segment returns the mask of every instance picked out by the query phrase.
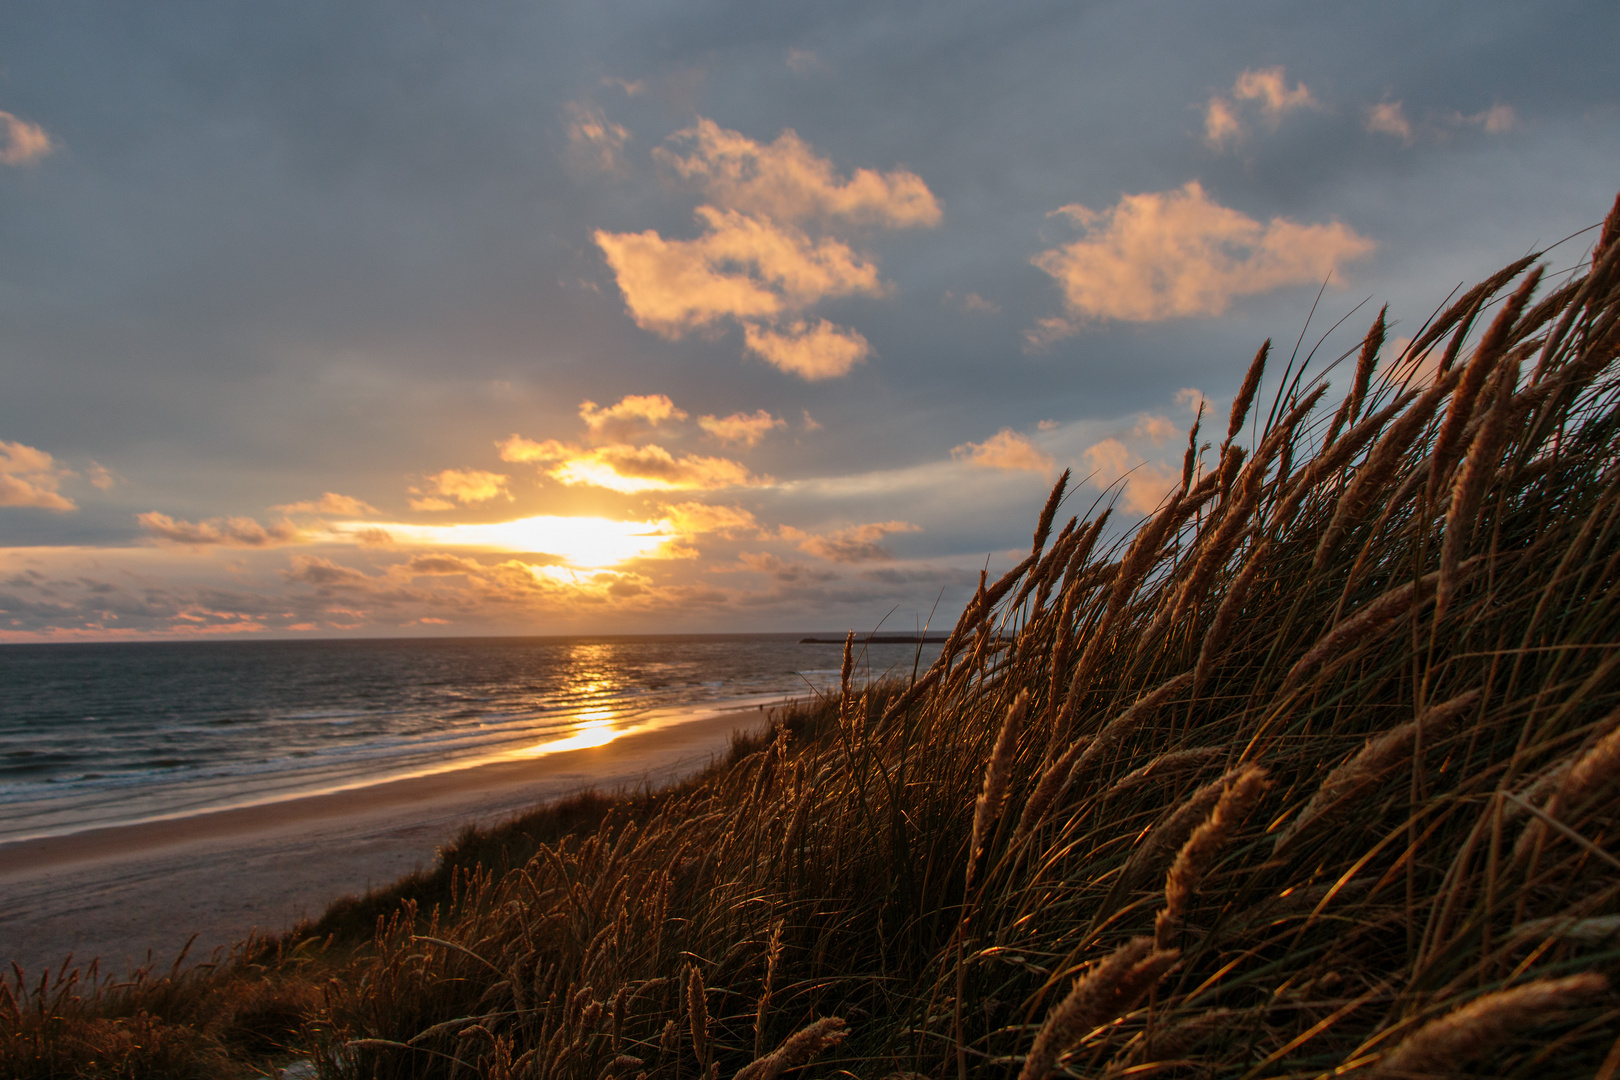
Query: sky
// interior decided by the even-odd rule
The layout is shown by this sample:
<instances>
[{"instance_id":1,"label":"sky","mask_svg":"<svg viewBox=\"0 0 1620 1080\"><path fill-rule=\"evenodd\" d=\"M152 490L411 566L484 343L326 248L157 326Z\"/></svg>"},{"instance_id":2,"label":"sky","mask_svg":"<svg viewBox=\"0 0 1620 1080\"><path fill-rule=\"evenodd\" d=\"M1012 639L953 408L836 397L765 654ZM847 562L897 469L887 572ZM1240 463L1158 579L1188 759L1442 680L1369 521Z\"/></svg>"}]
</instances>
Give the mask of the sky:
<instances>
[{"instance_id":1,"label":"sky","mask_svg":"<svg viewBox=\"0 0 1620 1080\"><path fill-rule=\"evenodd\" d=\"M1186 431L1200 405L1222 418L1260 341L1312 348L1328 360L1353 347L1385 303L1395 348L1457 287L1576 233L1546 257L1553 271L1578 265L1620 184L1620 85L1613 77L1620 8L1606 3L745 3L95 2L9 0L0 24L0 641L883 629L949 624L980 578L1020 558L1047 490L1065 467L1075 473L1062 519L1111 501L1124 528L1178 483Z\"/></svg>"}]
</instances>

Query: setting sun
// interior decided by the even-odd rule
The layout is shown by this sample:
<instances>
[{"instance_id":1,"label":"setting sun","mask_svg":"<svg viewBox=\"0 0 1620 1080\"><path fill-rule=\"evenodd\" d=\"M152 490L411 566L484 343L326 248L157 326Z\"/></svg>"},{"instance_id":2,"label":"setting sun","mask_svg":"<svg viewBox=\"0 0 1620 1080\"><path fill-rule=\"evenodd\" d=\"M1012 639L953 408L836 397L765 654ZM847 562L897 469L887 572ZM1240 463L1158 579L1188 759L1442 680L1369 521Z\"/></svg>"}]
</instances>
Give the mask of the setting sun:
<instances>
[{"instance_id":1,"label":"setting sun","mask_svg":"<svg viewBox=\"0 0 1620 1080\"><path fill-rule=\"evenodd\" d=\"M629 560L656 555L663 546L675 538L664 522L619 521L596 517L571 517L542 515L502 522L442 525L425 525L398 523L340 522L330 526L334 534L349 540L382 530L396 543L438 547L466 547L508 552L554 555L574 567L592 569L613 566Z\"/></svg>"}]
</instances>

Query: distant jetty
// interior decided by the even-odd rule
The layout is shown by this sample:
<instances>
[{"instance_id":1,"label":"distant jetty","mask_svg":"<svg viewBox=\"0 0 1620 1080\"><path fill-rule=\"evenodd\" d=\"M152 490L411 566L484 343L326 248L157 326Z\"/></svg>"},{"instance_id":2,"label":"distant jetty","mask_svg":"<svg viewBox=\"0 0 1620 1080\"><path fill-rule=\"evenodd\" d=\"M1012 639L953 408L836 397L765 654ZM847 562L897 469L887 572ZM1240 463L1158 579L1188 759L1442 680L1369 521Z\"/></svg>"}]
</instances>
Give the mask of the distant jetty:
<instances>
[{"instance_id":1,"label":"distant jetty","mask_svg":"<svg viewBox=\"0 0 1620 1080\"><path fill-rule=\"evenodd\" d=\"M874 635L866 637L857 636L856 641L863 644L910 644L943 643L950 639L948 634L917 635ZM842 637L807 637L800 639L800 644L835 644L842 645L846 639Z\"/></svg>"}]
</instances>

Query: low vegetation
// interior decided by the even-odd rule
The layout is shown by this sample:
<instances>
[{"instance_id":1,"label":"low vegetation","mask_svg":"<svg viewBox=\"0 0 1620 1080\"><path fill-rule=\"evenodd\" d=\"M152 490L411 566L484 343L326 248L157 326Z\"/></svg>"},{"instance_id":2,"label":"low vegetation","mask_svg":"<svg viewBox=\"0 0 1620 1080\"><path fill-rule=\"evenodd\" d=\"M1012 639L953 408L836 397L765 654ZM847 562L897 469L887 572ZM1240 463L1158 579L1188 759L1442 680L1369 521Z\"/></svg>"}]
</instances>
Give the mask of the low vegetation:
<instances>
[{"instance_id":1,"label":"low vegetation","mask_svg":"<svg viewBox=\"0 0 1620 1080\"><path fill-rule=\"evenodd\" d=\"M1556 275L1532 254L1467 292L1390 356L1382 314L1345 361L1349 394L1327 406L1323 378L1259 350L1230 415L1193 428L1182 483L1155 514L1113 541L1106 508L1055 530L1065 482L1045 505L1029 556L998 581L983 580L934 666L905 683L857 685L858 640L847 646L842 695L797 711L704 775L661 795L579 801L458 842L436 871L333 911L284 940L247 943L227 962L108 982L91 973L16 974L0 995L0 1073L9 1076L219 1076L289 1063L320 1077L730 1078L768 1080L790 1071L869 1078L1579 1076L1620 1076L1620 847L1620 255L1620 202L1587 260Z\"/></svg>"}]
</instances>

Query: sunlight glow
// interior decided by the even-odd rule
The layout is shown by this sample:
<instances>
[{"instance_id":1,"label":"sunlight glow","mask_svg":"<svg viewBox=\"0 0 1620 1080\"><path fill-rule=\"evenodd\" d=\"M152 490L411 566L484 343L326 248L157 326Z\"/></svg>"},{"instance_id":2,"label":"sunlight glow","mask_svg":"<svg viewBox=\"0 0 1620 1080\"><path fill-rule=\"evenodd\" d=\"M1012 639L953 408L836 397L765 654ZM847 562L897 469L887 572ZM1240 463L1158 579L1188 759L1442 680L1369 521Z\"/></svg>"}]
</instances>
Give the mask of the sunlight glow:
<instances>
[{"instance_id":1,"label":"sunlight glow","mask_svg":"<svg viewBox=\"0 0 1620 1080\"><path fill-rule=\"evenodd\" d=\"M558 557L571 566L586 569L610 567L631 559L652 556L675 537L667 522L618 521L599 517L567 517L542 515L502 522L471 524L433 525L366 522L334 522L331 530L347 539L362 539L380 529L396 543L435 547L469 547L518 553L544 554Z\"/></svg>"}]
</instances>

